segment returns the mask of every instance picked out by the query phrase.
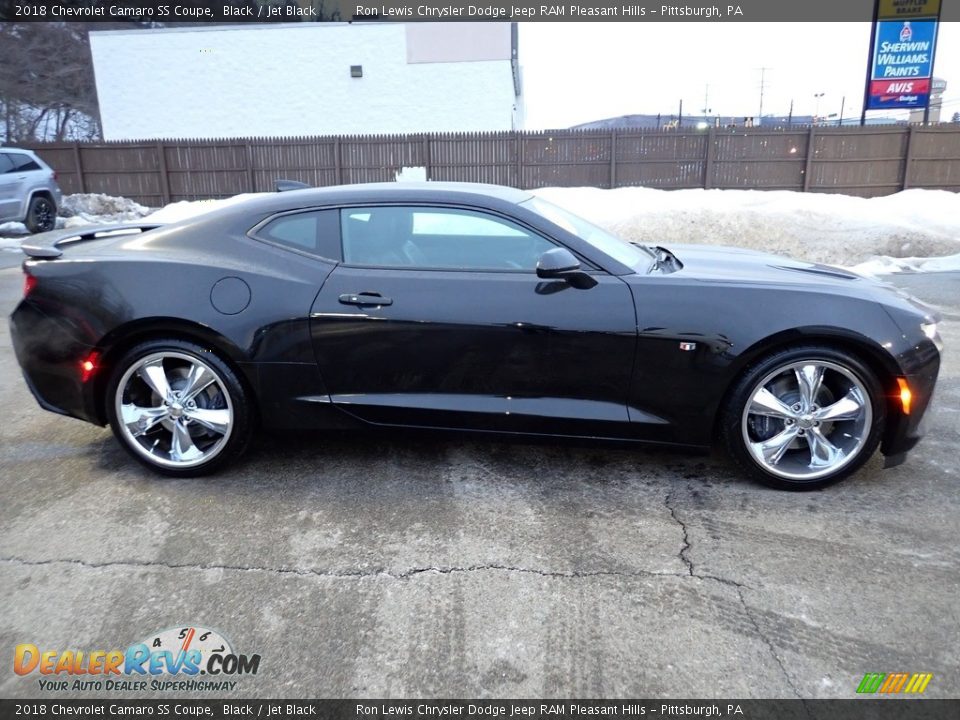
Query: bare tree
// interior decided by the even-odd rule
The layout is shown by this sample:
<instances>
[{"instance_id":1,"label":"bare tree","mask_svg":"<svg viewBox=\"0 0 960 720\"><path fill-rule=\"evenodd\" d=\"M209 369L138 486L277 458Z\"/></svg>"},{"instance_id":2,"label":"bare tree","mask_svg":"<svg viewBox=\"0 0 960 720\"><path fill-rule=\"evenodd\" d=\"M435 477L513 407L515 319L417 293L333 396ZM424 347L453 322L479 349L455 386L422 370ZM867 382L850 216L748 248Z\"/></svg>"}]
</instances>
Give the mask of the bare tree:
<instances>
[{"instance_id":1,"label":"bare tree","mask_svg":"<svg viewBox=\"0 0 960 720\"><path fill-rule=\"evenodd\" d=\"M96 94L87 34L87 23L0 23L0 103L3 107L3 139L8 142L18 142L97 138L100 134Z\"/></svg>"}]
</instances>

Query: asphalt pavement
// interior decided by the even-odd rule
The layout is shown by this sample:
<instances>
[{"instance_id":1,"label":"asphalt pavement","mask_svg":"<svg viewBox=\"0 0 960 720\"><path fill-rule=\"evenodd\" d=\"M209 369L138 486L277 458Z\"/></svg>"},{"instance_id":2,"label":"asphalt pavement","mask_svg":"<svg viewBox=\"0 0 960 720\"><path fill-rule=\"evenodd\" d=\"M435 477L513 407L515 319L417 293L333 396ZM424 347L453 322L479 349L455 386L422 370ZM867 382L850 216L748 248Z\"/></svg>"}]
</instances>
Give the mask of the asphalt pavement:
<instances>
[{"instance_id":1,"label":"asphalt pavement","mask_svg":"<svg viewBox=\"0 0 960 720\"><path fill-rule=\"evenodd\" d=\"M809 494L775 492L741 478L721 455L699 457L628 447L565 442L510 442L430 434L325 435L262 439L243 463L213 478L170 480L141 468L118 447L109 431L42 411L27 391L14 358L5 322L0 329L0 697L143 697L123 690L53 692L39 687L39 673L18 677L11 668L16 644L33 643L43 650L113 650L153 637L163 628L215 628L239 653L261 655L258 673L232 676L228 697L852 697L865 672L933 672L927 697L960 697L960 471L960 363L950 349L960 344L960 274L897 276L894 281L944 309L943 335L948 348L926 439L901 467L882 471L879 456L842 484ZM0 313L9 314L22 290L20 272L0 269ZM144 695L207 697L209 693L187 690Z\"/></svg>"}]
</instances>

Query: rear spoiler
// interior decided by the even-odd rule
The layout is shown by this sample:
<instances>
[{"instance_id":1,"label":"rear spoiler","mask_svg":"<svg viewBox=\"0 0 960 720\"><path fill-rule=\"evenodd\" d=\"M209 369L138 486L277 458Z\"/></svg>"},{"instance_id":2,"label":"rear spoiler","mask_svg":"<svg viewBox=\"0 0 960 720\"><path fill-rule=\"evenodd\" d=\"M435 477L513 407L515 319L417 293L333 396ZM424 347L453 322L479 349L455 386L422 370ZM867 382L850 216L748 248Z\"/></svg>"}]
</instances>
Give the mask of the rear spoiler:
<instances>
[{"instance_id":1,"label":"rear spoiler","mask_svg":"<svg viewBox=\"0 0 960 720\"><path fill-rule=\"evenodd\" d=\"M302 189L308 189L312 187L305 183L293 180L283 179L275 179L275 186L276 192L284 192Z\"/></svg>"},{"instance_id":2,"label":"rear spoiler","mask_svg":"<svg viewBox=\"0 0 960 720\"><path fill-rule=\"evenodd\" d=\"M27 256L40 259L54 259L63 255L60 245L76 242L80 242L123 234L144 233L162 226L162 223L128 223L122 224L86 226L43 233L23 242L20 247Z\"/></svg>"}]
</instances>

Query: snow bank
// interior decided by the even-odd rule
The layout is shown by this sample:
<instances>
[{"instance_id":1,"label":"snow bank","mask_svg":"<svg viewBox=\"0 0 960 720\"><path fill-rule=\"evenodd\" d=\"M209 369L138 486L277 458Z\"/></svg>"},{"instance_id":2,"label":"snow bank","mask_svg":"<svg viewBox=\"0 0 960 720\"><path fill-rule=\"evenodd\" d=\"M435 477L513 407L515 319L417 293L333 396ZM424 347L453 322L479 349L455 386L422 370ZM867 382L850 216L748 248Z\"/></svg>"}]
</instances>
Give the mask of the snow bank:
<instances>
[{"instance_id":1,"label":"snow bank","mask_svg":"<svg viewBox=\"0 0 960 720\"><path fill-rule=\"evenodd\" d=\"M186 219L241 202L248 199L271 193L247 193L220 200L183 201L169 204L149 215L149 220L164 223L171 223Z\"/></svg>"},{"instance_id":2,"label":"snow bank","mask_svg":"<svg viewBox=\"0 0 960 720\"><path fill-rule=\"evenodd\" d=\"M117 223L135 221L140 219L151 213L151 209L126 198L93 193L65 195L59 213L64 220L64 227L69 228L86 224Z\"/></svg>"},{"instance_id":3,"label":"snow bank","mask_svg":"<svg viewBox=\"0 0 960 720\"><path fill-rule=\"evenodd\" d=\"M780 191L732 190L685 190L667 191L645 188L621 188L613 190L590 188L548 188L534 192L636 243L668 245L683 242L744 247L839 265L859 265L877 256L908 259L960 254L960 194L944 191L910 190L889 196L868 199L842 195Z\"/></svg>"},{"instance_id":4,"label":"snow bank","mask_svg":"<svg viewBox=\"0 0 960 720\"><path fill-rule=\"evenodd\" d=\"M889 196L869 199L833 194L746 190L682 190L666 191L647 188L622 188L611 190L592 188L545 188L533 192L637 243L666 245L689 242L752 248L819 262L849 266L864 274L960 270L960 194L944 191L910 190ZM249 199L262 194L244 194L221 200L181 201L154 211L127 199L95 194L65 196L64 205L66 218L58 218L58 227L72 227L86 224L134 221L143 218L165 223L179 221ZM0 226L0 234L14 235L27 233L21 224L9 223ZM0 242L19 244L22 237Z\"/></svg>"},{"instance_id":5,"label":"snow bank","mask_svg":"<svg viewBox=\"0 0 960 720\"><path fill-rule=\"evenodd\" d=\"M916 257L903 258L876 257L852 267L853 271L865 275L878 275L902 272L960 272L960 254L950 255L951 256L924 258Z\"/></svg>"}]
</instances>

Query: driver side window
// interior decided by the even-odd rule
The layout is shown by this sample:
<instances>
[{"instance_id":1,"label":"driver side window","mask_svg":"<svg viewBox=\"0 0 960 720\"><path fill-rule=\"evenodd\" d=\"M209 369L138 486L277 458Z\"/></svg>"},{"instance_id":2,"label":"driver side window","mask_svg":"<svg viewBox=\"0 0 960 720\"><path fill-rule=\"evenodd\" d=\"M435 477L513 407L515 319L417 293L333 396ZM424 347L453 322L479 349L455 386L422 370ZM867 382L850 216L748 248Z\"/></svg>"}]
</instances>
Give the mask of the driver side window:
<instances>
[{"instance_id":1,"label":"driver side window","mask_svg":"<svg viewBox=\"0 0 960 720\"><path fill-rule=\"evenodd\" d=\"M420 206L387 206L341 209L341 221L344 262L353 265L415 269L534 272L540 255L556 246L552 242L508 220L478 211Z\"/></svg>"}]
</instances>

